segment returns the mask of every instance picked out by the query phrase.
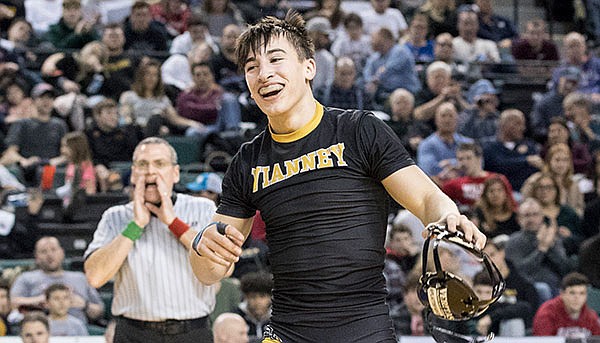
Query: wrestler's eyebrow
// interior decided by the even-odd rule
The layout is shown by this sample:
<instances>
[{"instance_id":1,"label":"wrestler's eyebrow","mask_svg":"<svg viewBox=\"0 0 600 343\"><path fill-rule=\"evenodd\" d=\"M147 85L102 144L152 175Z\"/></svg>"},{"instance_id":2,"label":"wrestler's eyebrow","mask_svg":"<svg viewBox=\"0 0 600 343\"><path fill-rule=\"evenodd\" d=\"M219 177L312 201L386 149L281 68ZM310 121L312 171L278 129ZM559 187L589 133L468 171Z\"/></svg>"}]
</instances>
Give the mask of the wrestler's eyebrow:
<instances>
[{"instance_id":1,"label":"wrestler's eyebrow","mask_svg":"<svg viewBox=\"0 0 600 343\"><path fill-rule=\"evenodd\" d=\"M280 52L285 54L287 52L283 49L279 48L273 48L275 49L268 50L265 55L269 55ZM247 58L244 64L255 61L256 59L255 55Z\"/></svg>"}]
</instances>

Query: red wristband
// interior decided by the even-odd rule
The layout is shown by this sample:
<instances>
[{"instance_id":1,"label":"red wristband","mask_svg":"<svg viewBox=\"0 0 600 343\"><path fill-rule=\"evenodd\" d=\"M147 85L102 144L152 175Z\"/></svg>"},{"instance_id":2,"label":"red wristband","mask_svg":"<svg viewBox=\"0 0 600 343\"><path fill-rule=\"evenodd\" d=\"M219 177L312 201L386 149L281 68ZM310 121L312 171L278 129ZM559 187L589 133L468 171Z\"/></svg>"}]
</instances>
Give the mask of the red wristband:
<instances>
[{"instance_id":1,"label":"red wristband","mask_svg":"<svg viewBox=\"0 0 600 343\"><path fill-rule=\"evenodd\" d=\"M169 230L178 238L179 238L186 232L191 228L185 223L178 218L175 218L173 222L168 226Z\"/></svg>"}]
</instances>

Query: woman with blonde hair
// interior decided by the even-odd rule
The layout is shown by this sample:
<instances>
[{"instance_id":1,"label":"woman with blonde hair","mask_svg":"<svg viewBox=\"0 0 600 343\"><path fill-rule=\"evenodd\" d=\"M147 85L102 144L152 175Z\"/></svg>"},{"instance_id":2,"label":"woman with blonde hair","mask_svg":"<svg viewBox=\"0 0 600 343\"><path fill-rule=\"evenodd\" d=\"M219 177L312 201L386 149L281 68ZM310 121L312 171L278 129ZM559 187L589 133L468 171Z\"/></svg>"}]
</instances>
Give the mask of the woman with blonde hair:
<instances>
[{"instance_id":1,"label":"woman with blonde hair","mask_svg":"<svg viewBox=\"0 0 600 343\"><path fill-rule=\"evenodd\" d=\"M545 173L551 175L557 183L560 191L559 203L562 205L568 205L574 209L579 216L582 216L585 205L583 193L579 189L578 183L574 176L574 170L571 150L567 144L563 143L558 143L553 145L547 150L542 171L533 174L526 180L521 189L521 193L526 197L533 195L531 187L532 183Z\"/></svg>"}]
</instances>

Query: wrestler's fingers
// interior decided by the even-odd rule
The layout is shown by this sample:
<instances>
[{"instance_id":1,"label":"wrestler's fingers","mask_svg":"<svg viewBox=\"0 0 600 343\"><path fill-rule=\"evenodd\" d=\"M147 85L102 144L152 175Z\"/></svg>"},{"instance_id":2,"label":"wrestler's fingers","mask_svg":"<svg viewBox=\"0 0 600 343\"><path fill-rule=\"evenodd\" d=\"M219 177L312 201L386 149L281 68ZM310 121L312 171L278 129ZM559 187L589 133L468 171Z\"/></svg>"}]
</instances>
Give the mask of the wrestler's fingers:
<instances>
[{"instance_id":1,"label":"wrestler's fingers","mask_svg":"<svg viewBox=\"0 0 600 343\"><path fill-rule=\"evenodd\" d=\"M245 240L244 236L239 230L232 226L224 223L219 223L217 226L217 232L224 236L234 243L235 244L240 247L242 246Z\"/></svg>"}]
</instances>

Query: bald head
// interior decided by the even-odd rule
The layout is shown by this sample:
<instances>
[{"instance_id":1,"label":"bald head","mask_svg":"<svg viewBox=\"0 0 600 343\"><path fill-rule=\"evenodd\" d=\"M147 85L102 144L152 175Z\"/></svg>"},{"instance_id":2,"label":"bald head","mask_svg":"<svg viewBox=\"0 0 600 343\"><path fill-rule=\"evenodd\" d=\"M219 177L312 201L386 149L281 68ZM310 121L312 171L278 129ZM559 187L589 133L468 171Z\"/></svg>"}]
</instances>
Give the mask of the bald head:
<instances>
[{"instance_id":1,"label":"bald head","mask_svg":"<svg viewBox=\"0 0 600 343\"><path fill-rule=\"evenodd\" d=\"M249 343L248 330L248 326L245 321L240 315L233 313L223 313L217 317L213 325L213 331L214 343Z\"/></svg>"}]
</instances>

